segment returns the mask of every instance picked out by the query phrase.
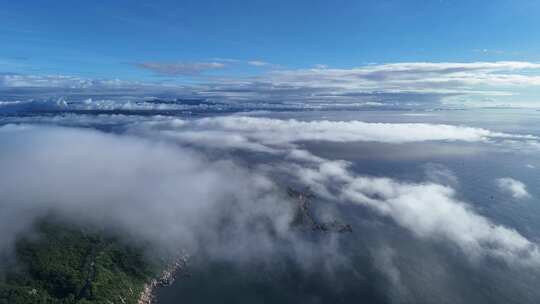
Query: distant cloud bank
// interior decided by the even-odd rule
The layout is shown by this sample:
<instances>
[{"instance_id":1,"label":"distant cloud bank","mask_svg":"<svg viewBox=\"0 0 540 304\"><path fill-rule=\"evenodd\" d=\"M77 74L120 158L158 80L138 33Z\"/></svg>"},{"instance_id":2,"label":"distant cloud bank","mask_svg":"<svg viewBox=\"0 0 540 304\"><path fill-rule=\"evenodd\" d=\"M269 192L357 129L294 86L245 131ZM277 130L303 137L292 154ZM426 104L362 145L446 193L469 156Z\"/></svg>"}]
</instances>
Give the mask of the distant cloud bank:
<instances>
[{"instance_id":1,"label":"distant cloud bank","mask_svg":"<svg viewBox=\"0 0 540 304\"><path fill-rule=\"evenodd\" d=\"M508 61L460 63L436 63L422 62L375 64L352 68L332 68L321 64L309 69L289 69L259 60L250 60L216 59L212 61L190 62L154 62L150 61L135 63L134 66L160 75L172 77L177 76L191 77L197 76L196 83L182 84L169 80L165 82L158 78L154 83L113 80L85 79L70 76L50 75L0 74L0 89L2 89L2 99L31 98L40 98L45 94L60 96L106 95L106 91L117 98L123 94L134 98L167 94L172 96L193 95L223 101L300 102L304 103L345 102L367 102L398 106L413 106L447 104L462 105L472 102L479 104L493 105L495 101L501 103L524 102L533 97L523 93L540 86L540 64L532 62ZM220 70L240 64L266 68L253 76L224 75L217 77L207 77L205 72Z\"/></svg>"}]
</instances>

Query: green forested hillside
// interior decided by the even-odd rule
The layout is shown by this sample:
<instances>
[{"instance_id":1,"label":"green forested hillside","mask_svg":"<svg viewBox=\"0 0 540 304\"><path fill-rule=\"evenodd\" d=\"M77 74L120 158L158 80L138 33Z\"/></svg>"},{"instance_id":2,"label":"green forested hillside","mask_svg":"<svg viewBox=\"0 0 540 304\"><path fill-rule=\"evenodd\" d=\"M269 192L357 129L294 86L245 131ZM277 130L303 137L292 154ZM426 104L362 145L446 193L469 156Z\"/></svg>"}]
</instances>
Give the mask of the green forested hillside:
<instances>
[{"instance_id":1,"label":"green forested hillside","mask_svg":"<svg viewBox=\"0 0 540 304\"><path fill-rule=\"evenodd\" d=\"M114 237L106 236L102 233L91 232L70 225L54 223L50 221L42 221L36 226L37 234L19 240L16 245L16 261L0 279L0 304L43 303L136 303L144 283L152 276L153 267L143 255L141 249L125 244Z\"/></svg>"}]
</instances>

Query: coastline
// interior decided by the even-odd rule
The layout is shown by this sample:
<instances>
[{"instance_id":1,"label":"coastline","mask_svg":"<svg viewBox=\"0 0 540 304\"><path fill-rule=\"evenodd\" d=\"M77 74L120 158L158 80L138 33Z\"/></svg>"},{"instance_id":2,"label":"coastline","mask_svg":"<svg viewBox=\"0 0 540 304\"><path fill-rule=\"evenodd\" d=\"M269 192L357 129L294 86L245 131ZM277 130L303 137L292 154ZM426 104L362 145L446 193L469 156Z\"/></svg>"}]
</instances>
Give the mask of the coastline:
<instances>
[{"instance_id":1,"label":"coastline","mask_svg":"<svg viewBox=\"0 0 540 304\"><path fill-rule=\"evenodd\" d=\"M165 287L172 285L175 281L180 273L186 268L188 261L190 255L183 254L172 262L169 266L166 267L158 277L154 278L148 282L144 284L143 289L138 300L137 304L155 304L155 293L158 288Z\"/></svg>"}]
</instances>

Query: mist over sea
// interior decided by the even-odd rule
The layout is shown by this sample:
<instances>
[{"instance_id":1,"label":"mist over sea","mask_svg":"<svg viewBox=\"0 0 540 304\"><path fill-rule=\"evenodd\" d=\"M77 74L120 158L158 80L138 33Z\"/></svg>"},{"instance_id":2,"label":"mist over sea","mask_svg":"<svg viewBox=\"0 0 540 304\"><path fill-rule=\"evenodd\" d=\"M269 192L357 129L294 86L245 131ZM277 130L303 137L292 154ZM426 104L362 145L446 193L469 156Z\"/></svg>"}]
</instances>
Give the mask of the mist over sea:
<instances>
[{"instance_id":1,"label":"mist over sea","mask_svg":"<svg viewBox=\"0 0 540 304\"><path fill-rule=\"evenodd\" d=\"M161 155L144 146L141 153L128 156L139 169L158 179L163 169L172 180L165 180L164 195L149 194L148 198L156 198L156 208L173 209L152 233L137 231L134 235L156 241L156 246L173 243L192 252L186 276L180 275L173 285L157 290L157 303L168 304L183 302L261 303L536 303L539 298L540 269L536 263L535 247L540 241L540 156L536 138L540 135L540 112L514 109L325 111L311 109L298 111L263 111L222 114L212 112L193 115L138 115L91 113L5 115L0 118L4 140L17 143L9 134L14 127L51 129L42 135L56 142L55 133L74 132L74 138L84 138L89 130L97 130L98 137L111 135L138 151L140 138L167 144L167 153ZM189 185L180 194L166 187L171 181L200 178L191 167L184 173L169 172L167 163L156 165L159 170L152 174L152 161L174 154L175 145L190 152L179 159L180 163L189 162L195 152L211 162L231 161L235 166L219 164L216 177L203 178L190 205L208 199L214 202L202 208L218 208L225 197L235 196L248 180L258 190L241 198L240 209L215 209L239 222L232 230L220 231L220 216L183 207L179 209L157 201L175 195L174 200L191 199ZM257 180L261 173L277 186L270 191L283 191L289 186L313 191L312 208L318 218L345 222L352 226L353 233L336 234L292 229L280 232L282 214L275 211L246 211L252 198L256 200L269 190ZM418 129L434 127L448 133L440 139L409 139ZM118 206L120 211L130 210L132 219L125 219L123 230L130 230L136 222L138 205ZM116 150L115 144L98 138L89 148ZM270 234L262 224L270 216L276 216ZM184 226L185 216L197 216L197 224ZM256 173L257 177L237 173L239 167ZM285 200L284 196L272 196L265 203ZM55 150L39 139L37 147ZM356 205L353 194L366 195ZM415 199L422 201L422 209L415 210ZM439 209L439 199L447 200L443 209ZM505 188L507 180L519 183ZM519 184L524 185L526 194L519 192ZM137 164L140 157L148 159L142 164ZM225 147L220 137L232 144ZM129 179L123 187L132 187ZM118 161L120 167L130 162ZM63 166L62 156L56 163ZM119 155L132 152L128 148ZM333 134L345 138L336 140ZM377 209L383 203L386 209Z\"/></svg>"},{"instance_id":2,"label":"mist over sea","mask_svg":"<svg viewBox=\"0 0 540 304\"><path fill-rule=\"evenodd\" d=\"M367 210L343 205L339 210L339 216L353 225L353 233L338 237L342 252L347 258L347 262L333 262L331 255L307 271L286 256L277 256L271 265L250 264L242 265L219 260L209 263L202 258L194 257L190 277L180 278L173 286L158 290L159 303L199 302L252 303L347 303L355 302L378 303L535 303L540 296L537 286L540 282L539 271L529 269L514 269L494 259L472 261L451 244L419 240L390 221L378 217ZM480 214L498 223L515 229L531 240L540 240L540 206L537 199L540 195L540 154L534 151L515 150L502 147L487 147L483 144L455 142L429 142L404 144L358 143L338 143L307 141L300 145L315 155L329 159L350 161L356 174L391 178L418 183L433 181L450 185L456 189L457 196ZM472 126L501 132L540 135L540 112L527 110L509 110L483 109L424 112L396 111L321 112L267 113L259 115L280 119L317 120L325 119L333 121L361 120L366 122L405 123L438 123ZM495 179L510 176L526 184L531 197L524 201L513 197L497 188ZM322 244L331 236L323 236L316 240ZM319 198L315 203L323 206L329 203Z\"/></svg>"}]
</instances>

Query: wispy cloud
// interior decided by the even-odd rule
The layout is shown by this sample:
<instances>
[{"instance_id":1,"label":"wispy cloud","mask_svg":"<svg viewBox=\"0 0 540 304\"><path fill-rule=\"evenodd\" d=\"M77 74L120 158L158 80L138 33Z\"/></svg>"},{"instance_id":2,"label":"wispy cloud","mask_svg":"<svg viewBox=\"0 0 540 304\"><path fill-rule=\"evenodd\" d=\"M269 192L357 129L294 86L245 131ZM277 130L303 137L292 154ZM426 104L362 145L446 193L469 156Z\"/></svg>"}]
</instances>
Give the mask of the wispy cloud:
<instances>
[{"instance_id":1,"label":"wispy cloud","mask_svg":"<svg viewBox=\"0 0 540 304\"><path fill-rule=\"evenodd\" d=\"M233 63L240 63L244 61L239 59L229 58L215 57L210 59L212 61L218 62Z\"/></svg>"},{"instance_id":2,"label":"wispy cloud","mask_svg":"<svg viewBox=\"0 0 540 304\"><path fill-rule=\"evenodd\" d=\"M258 66L256 67L267 66L271 64L269 63L264 61L252 60L253 61L248 61L247 63L252 66Z\"/></svg>"},{"instance_id":3,"label":"wispy cloud","mask_svg":"<svg viewBox=\"0 0 540 304\"><path fill-rule=\"evenodd\" d=\"M186 75L191 76L199 74L209 70L222 69L226 67L226 64L219 62L184 62L172 63L150 62L143 62L141 63L136 63L135 65L140 68L149 70L158 74L173 76L176 75Z\"/></svg>"},{"instance_id":4,"label":"wispy cloud","mask_svg":"<svg viewBox=\"0 0 540 304\"><path fill-rule=\"evenodd\" d=\"M464 93L477 90L473 85L540 85L540 76L516 73L516 71L535 69L540 69L540 64L527 62L487 62L465 63L432 63L415 62L411 63L402 63L375 65L371 65L357 68L347 69L317 68L274 72L270 78L275 83L292 83L308 87L333 87L348 91L359 90L365 92L366 90L373 91L395 92L399 91L430 92L443 92Z\"/></svg>"}]
</instances>

